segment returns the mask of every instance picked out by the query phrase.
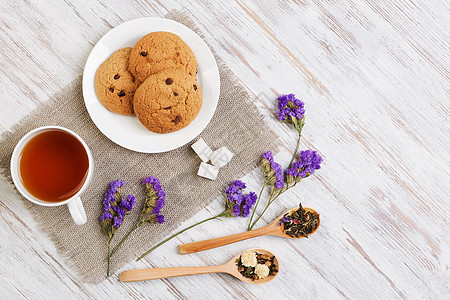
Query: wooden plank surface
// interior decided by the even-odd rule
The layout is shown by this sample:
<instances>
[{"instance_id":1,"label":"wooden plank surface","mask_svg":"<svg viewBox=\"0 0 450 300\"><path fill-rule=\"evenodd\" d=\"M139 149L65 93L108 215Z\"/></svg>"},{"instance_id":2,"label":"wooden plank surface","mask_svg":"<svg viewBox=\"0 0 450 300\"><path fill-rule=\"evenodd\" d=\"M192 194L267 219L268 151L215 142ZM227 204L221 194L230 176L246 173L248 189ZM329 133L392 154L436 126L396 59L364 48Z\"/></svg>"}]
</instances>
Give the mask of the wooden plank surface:
<instances>
[{"instance_id":1,"label":"wooden plank surface","mask_svg":"<svg viewBox=\"0 0 450 300\"><path fill-rule=\"evenodd\" d=\"M0 183L0 294L6 299L101 298L109 297L174 299L217 298L289 299L310 298L394 298L415 299L429 298L448 299L450 295L449 198L450 132L449 117L450 91L449 2L441 0L287 1L171 1L21 1L5 0L0 3L0 44L1 108L0 131L4 132L82 73L86 58L96 41L111 28L125 21L144 16L163 16L172 9L184 9L191 14L208 41L236 74L252 95L261 112L284 142L284 149L276 158L286 165L295 145L295 133L274 119L275 99L278 94L293 92L306 103L307 121L301 147L318 150L324 157L323 169L274 204L263 221L268 222L282 211L301 203L320 211L322 218L320 230L308 240L291 241L273 237L260 238L197 254L179 256L176 249L178 244L239 232L246 226L245 219L211 223L211 227L200 227L173 240L141 262L128 264L124 269L135 268L222 264L244 248L268 248L280 258L281 274L268 285L249 286L223 274L208 275L135 283L120 283L115 276L99 284L86 284L78 280L44 233L40 231L10 186L2 179ZM216 201L184 225L189 225L221 210L220 201ZM244 179L257 191L262 179L256 170Z\"/></svg>"}]
</instances>

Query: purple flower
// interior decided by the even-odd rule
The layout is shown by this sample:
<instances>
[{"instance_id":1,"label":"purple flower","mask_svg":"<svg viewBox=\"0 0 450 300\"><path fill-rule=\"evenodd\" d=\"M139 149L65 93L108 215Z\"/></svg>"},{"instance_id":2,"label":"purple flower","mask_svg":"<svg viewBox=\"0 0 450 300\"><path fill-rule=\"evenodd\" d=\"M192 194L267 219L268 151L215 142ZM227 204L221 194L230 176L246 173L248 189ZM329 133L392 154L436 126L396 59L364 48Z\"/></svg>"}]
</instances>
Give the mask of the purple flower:
<instances>
[{"instance_id":1,"label":"purple flower","mask_svg":"<svg viewBox=\"0 0 450 300\"><path fill-rule=\"evenodd\" d=\"M164 223L164 215L159 215L161 211L165 204L165 198L166 194L160 183L159 179L153 176L149 176L144 179L142 183L146 186L146 198L145 203L138 222L139 226L151 223Z\"/></svg>"},{"instance_id":2,"label":"purple flower","mask_svg":"<svg viewBox=\"0 0 450 300\"><path fill-rule=\"evenodd\" d=\"M262 156L262 158L268 160L269 162L273 162L274 161L273 156L271 151L269 151L265 152Z\"/></svg>"},{"instance_id":3,"label":"purple flower","mask_svg":"<svg viewBox=\"0 0 450 300\"><path fill-rule=\"evenodd\" d=\"M245 201L245 204L243 204L250 207L250 208L256 203L257 199L257 194L254 192L250 192L250 193L243 196Z\"/></svg>"},{"instance_id":4,"label":"purple flower","mask_svg":"<svg viewBox=\"0 0 450 300\"><path fill-rule=\"evenodd\" d=\"M262 169L264 173L268 173L270 171L271 167L271 163L274 162L273 156L271 151L267 151L262 155L261 164Z\"/></svg>"},{"instance_id":5,"label":"purple flower","mask_svg":"<svg viewBox=\"0 0 450 300\"><path fill-rule=\"evenodd\" d=\"M249 216L251 208L251 206L244 205L242 208L242 217L246 218L247 217Z\"/></svg>"},{"instance_id":6,"label":"purple flower","mask_svg":"<svg viewBox=\"0 0 450 300\"><path fill-rule=\"evenodd\" d=\"M165 191L163 190L161 186L160 186L158 190L156 190L156 192L159 198L161 199L165 199L166 193L165 195Z\"/></svg>"},{"instance_id":7,"label":"purple flower","mask_svg":"<svg viewBox=\"0 0 450 300\"><path fill-rule=\"evenodd\" d=\"M150 177L146 177L143 181L142 184L150 184L155 185L155 184L159 186L160 186L160 182L159 182L158 178L152 176L148 176Z\"/></svg>"},{"instance_id":8,"label":"purple flower","mask_svg":"<svg viewBox=\"0 0 450 300\"><path fill-rule=\"evenodd\" d=\"M286 95L280 95L277 100L278 100L278 118L280 121L287 122L291 123L295 125L297 121L302 119L305 113L304 106L303 102L296 98L294 94L290 94Z\"/></svg>"},{"instance_id":9,"label":"purple flower","mask_svg":"<svg viewBox=\"0 0 450 300\"><path fill-rule=\"evenodd\" d=\"M127 196L127 200L133 207L135 204L135 196L131 194L130 194L128 195Z\"/></svg>"},{"instance_id":10,"label":"purple flower","mask_svg":"<svg viewBox=\"0 0 450 300\"><path fill-rule=\"evenodd\" d=\"M233 215L234 217L238 217L241 213L241 207L238 205L234 205L233 208Z\"/></svg>"},{"instance_id":11,"label":"purple flower","mask_svg":"<svg viewBox=\"0 0 450 300\"><path fill-rule=\"evenodd\" d=\"M117 180L111 182L103 200L103 213L100 217L100 222L103 232L108 238L108 267L107 276L109 276L109 270L110 262L109 257L113 254L110 250L110 246L111 242L114 237L115 233L119 228L123 222L123 219L127 213L135 206L136 202L134 195L130 194L126 196L123 195L122 188L126 183L125 181Z\"/></svg>"},{"instance_id":12,"label":"purple flower","mask_svg":"<svg viewBox=\"0 0 450 300\"><path fill-rule=\"evenodd\" d=\"M240 180L236 180L230 185L226 188L225 193L229 202L235 202L240 205L243 199L242 196L242 190L246 188L246 184Z\"/></svg>"},{"instance_id":13,"label":"purple flower","mask_svg":"<svg viewBox=\"0 0 450 300\"><path fill-rule=\"evenodd\" d=\"M227 199L231 202L235 202L240 205L243 199L243 197L241 193L238 193L242 191L236 191L238 192L228 194L228 195Z\"/></svg>"},{"instance_id":14,"label":"purple flower","mask_svg":"<svg viewBox=\"0 0 450 300\"><path fill-rule=\"evenodd\" d=\"M294 175L295 171L294 169L290 168L286 170L286 174L289 175Z\"/></svg>"},{"instance_id":15,"label":"purple flower","mask_svg":"<svg viewBox=\"0 0 450 300\"><path fill-rule=\"evenodd\" d=\"M243 194L243 190L246 188L246 184L239 180L235 180L231 185L226 188L225 193L227 200L225 204L225 215L229 217L239 217L237 216L247 217L249 214L249 212L255 203L256 203L257 197L256 193L252 192L248 194Z\"/></svg>"},{"instance_id":16,"label":"purple flower","mask_svg":"<svg viewBox=\"0 0 450 300\"><path fill-rule=\"evenodd\" d=\"M103 202L104 208L104 212L110 211L109 210L112 208L111 203L114 201L111 201L111 197L109 195L105 195L104 201Z\"/></svg>"},{"instance_id":17,"label":"purple flower","mask_svg":"<svg viewBox=\"0 0 450 300\"><path fill-rule=\"evenodd\" d=\"M281 165L275 162L272 162L271 165L272 170L276 171L275 172L273 179L274 177L275 182L274 184L275 188L279 189L283 188L284 184L284 180L283 171Z\"/></svg>"},{"instance_id":18,"label":"purple flower","mask_svg":"<svg viewBox=\"0 0 450 300\"><path fill-rule=\"evenodd\" d=\"M246 184L243 182L239 180L235 180L231 185L226 188L225 193L230 194L234 193L238 193L241 190L246 188Z\"/></svg>"},{"instance_id":19,"label":"purple flower","mask_svg":"<svg viewBox=\"0 0 450 300\"><path fill-rule=\"evenodd\" d=\"M135 196L131 194L127 195L126 199L124 198L123 197L119 205L125 210L128 212L129 211L134 207L136 203L135 198Z\"/></svg>"},{"instance_id":20,"label":"purple flower","mask_svg":"<svg viewBox=\"0 0 450 300\"><path fill-rule=\"evenodd\" d=\"M165 221L165 217L162 215L156 215L155 218L156 222L160 224L164 223Z\"/></svg>"},{"instance_id":21,"label":"purple flower","mask_svg":"<svg viewBox=\"0 0 450 300\"><path fill-rule=\"evenodd\" d=\"M126 211L122 208L119 206L115 206L114 205L113 210L117 215L119 218L123 219L126 213Z\"/></svg>"},{"instance_id":22,"label":"purple flower","mask_svg":"<svg viewBox=\"0 0 450 300\"><path fill-rule=\"evenodd\" d=\"M120 191L119 189L123 187L126 183L125 181L117 180L110 183L110 187L109 192L113 193L111 194L119 193Z\"/></svg>"},{"instance_id":23,"label":"purple flower","mask_svg":"<svg viewBox=\"0 0 450 300\"><path fill-rule=\"evenodd\" d=\"M279 223L280 227L282 224L283 223L288 223L292 220L291 219L289 215L289 213L286 213L281 219Z\"/></svg>"},{"instance_id":24,"label":"purple flower","mask_svg":"<svg viewBox=\"0 0 450 300\"><path fill-rule=\"evenodd\" d=\"M297 161L292 164L292 168L285 171L291 175L296 178L297 181L303 178L305 178L313 174L317 170L321 168L320 164L323 160L321 156L316 151L308 150L304 150L306 151L301 151Z\"/></svg>"},{"instance_id":25,"label":"purple flower","mask_svg":"<svg viewBox=\"0 0 450 300\"><path fill-rule=\"evenodd\" d=\"M237 188L241 189L245 189L246 188L246 184L240 180L237 180L233 182L233 186L234 184Z\"/></svg>"},{"instance_id":26,"label":"purple flower","mask_svg":"<svg viewBox=\"0 0 450 300\"><path fill-rule=\"evenodd\" d=\"M111 220L113 217L111 213L109 212L105 212L101 215L100 220L100 221Z\"/></svg>"},{"instance_id":27,"label":"purple flower","mask_svg":"<svg viewBox=\"0 0 450 300\"><path fill-rule=\"evenodd\" d=\"M122 194L122 188L126 183L125 181L115 180L109 184L109 188L105 194L103 202L103 213L100 217L100 221L103 231L111 240L114 235L116 229L117 230L123 221L124 216L134 207L135 203L135 197L131 194L124 197ZM112 222L104 222L107 220L112 220Z\"/></svg>"},{"instance_id":28,"label":"purple flower","mask_svg":"<svg viewBox=\"0 0 450 300\"><path fill-rule=\"evenodd\" d=\"M112 203L116 201L116 196L119 197L121 192L121 188L127 183L125 182L120 180L116 180L116 181L111 182L108 190L105 194L104 201L103 200L104 210L105 212L110 210L112 207Z\"/></svg>"},{"instance_id":29,"label":"purple flower","mask_svg":"<svg viewBox=\"0 0 450 300\"><path fill-rule=\"evenodd\" d=\"M277 189L282 189L284 185L284 180L283 171L281 165L274 161L272 154L269 150L262 155L261 165L264 176L267 184L269 185L273 185Z\"/></svg>"},{"instance_id":30,"label":"purple flower","mask_svg":"<svg viewBox=\"0 0 450 300\"><path fill-rule=\"evenodd\" d=\"M162 198L158 198L160 199L157 199L153 208L152 214L159 214L161 210L165 204L165 200Z\"/></svg>"},{"instance_id":31,"label":"purple flower","mask_svg":"<svg viewBox=\"0 0 450 300\"><path fill-rule=\"evenodd\" d=\"M119 217L114 217L113 220L113 227L117 230L119 228L123 221L123 219Z\"/></svg>"}]
</instances>

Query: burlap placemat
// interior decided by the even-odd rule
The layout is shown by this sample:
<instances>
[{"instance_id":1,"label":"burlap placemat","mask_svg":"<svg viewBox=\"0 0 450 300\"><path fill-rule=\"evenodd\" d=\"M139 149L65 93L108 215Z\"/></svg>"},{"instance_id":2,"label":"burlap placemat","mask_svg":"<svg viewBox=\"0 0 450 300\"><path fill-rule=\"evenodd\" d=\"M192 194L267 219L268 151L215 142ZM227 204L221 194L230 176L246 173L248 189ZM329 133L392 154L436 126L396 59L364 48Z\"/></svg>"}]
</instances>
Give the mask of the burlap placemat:
<instances>
[{"instance_id":1,"label":"burlap placemat","mask_svg":"<svg viewBox=\"0 0 450 300\"><path fill-rule=\"evenodd\" d=\"M82 96L81 78L77 79L61 93L38 108L30 115L25 118L10 131L3 134L0 143L0 163L1 173L11 182L9 166L13 149L21 137L34 128L46 125L57 125L66 127L78 133L86 142L93 153L95 165L93 179L87 190L81 197L87 214L88 222L82 226L75 225L66 206L56 207L41 207L24 200L29 210L42 230L47 233L60 253L84 281L97 282L105 278L106 264L106 236L102 233L98 219L102 211L102 200L109 183L114 180L121 179L127 181L126 192L133 192L139 202L117 233L115 239L116 244L136 221L143 205L144 193L140 183L144 177L152 175L158 177L166 191L166 204L162 212L166 217L166 221L163 225L152 224L137 230L112 258L112 273L127 262L135 258L178 227L181 223L194 215L218 196L230 182L241 177L248 171L255 167L260 156L264 151L277 149L278 139L262 120L255 107L250 101L249 96L220 58L216 56L220 71L221 91L218 107L212 120L200 136L214 149L225 146L235 154L230 164L221 169L217 181L212 181L196 176L200 160L190 147L191 143L167 153L151 154L136 153L123 148L110 141L95 126L85 108ZM201 34L186 13L170 12L166 17L184 24Z\"/></svg>"}]
</instances>

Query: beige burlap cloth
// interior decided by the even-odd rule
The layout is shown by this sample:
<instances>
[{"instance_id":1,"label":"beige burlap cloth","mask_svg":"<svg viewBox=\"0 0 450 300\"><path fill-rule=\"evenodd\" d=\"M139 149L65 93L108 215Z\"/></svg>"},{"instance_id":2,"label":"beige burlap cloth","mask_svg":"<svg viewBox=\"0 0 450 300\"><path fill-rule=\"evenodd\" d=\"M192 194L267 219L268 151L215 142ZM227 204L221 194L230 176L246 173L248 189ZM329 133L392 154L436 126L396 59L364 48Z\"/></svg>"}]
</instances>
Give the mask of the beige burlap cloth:
<instances>
[{"instance_id":1,"label":"beige burlap cloth","mask_svg":"<svg viewBox=\"0 0 450 300\"><path fill-rule=\"evenodd\" d=\"M196 176L200 160L190 147L191 143L167 153L151 154L136 153L118 146L103 135L93 123L85 108L82 95L81 78L77 79L61 93L38 108L33 113L26 117L10 131L3 134L0 143L0 163L1 173L11 181L9 167L12 150L21 137L33 128L46 125L57 125L69 128L79 134L86 142L93 153L95 165L93 178L88 188L81 197L87 214L88 222L81 226L75 225L66 206L54 207L42 207L24 200L29 210L42 230L46 232L56 246L59 252L84 281L97 282L105 278L106 266L106 239L101 230L98 219L102 211L102 200L110 182L119 179L127 181L125 191L135 193L138 202L132 213L128 215L113 241L118 242L133 225L137 219L143 204L144 192L140 183L144 177L152 175L158 177L166 191L166 205L161 212L167 217L164 224L152 224L137 230L112 258L112 272L116 270L127 262L134 259L177 228L181 223L194 215L218 196L230 182L241 177L248 171L255 167L259 158L264 151L277 149L277 138L265 124L243 88L236 82L236 78L224 64L220 58L216 56L220 71L221 91L218 107L212 120L205 130L200 135L212 149L216 149L225 146L236 155L226 167L221 169L217 181L212 181ZM179 12L172 12L165 16L184 24L200 34L188 16Z\"/></svg>"}]
</instances>

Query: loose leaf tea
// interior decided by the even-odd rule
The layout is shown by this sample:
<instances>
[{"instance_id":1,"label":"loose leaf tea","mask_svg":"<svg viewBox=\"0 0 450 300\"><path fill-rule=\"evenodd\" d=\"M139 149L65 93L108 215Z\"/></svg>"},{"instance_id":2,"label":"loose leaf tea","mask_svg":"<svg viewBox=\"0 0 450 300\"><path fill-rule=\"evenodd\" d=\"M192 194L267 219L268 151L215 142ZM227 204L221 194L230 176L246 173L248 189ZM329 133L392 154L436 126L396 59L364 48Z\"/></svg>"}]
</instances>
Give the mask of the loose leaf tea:
<instances>
[{"instance_id":1,"label":"loose leaf tea","mask_svg":"<svg viewBox=\"0 0 450 300\"><path fill-rule=\"evenodd\" d=\"M286 213L283 217L280 222L280 226L284 224L283 232L292 237L298 238L303 236L308 238L308 234L312 233L319 225L319 214L316 214L310 211L305 210L300 203L298 209L290 213Z\"/></svg>"},{"instance_id":2,"label":"loose leaf tea","mask_svg":"<svg viewBox=\"0 0 450 300\"><path fill-rule=\"evenodd\" d=\"M255 252L250 250L245 250L242 254L239 259L236 260L238 270L244 277L252 279L253 281L265 278L269 276L274 275L278 272L278 266L274 262L275 256L271 256L267 254L263 254Z\"/></svg>"}]
</instances>

